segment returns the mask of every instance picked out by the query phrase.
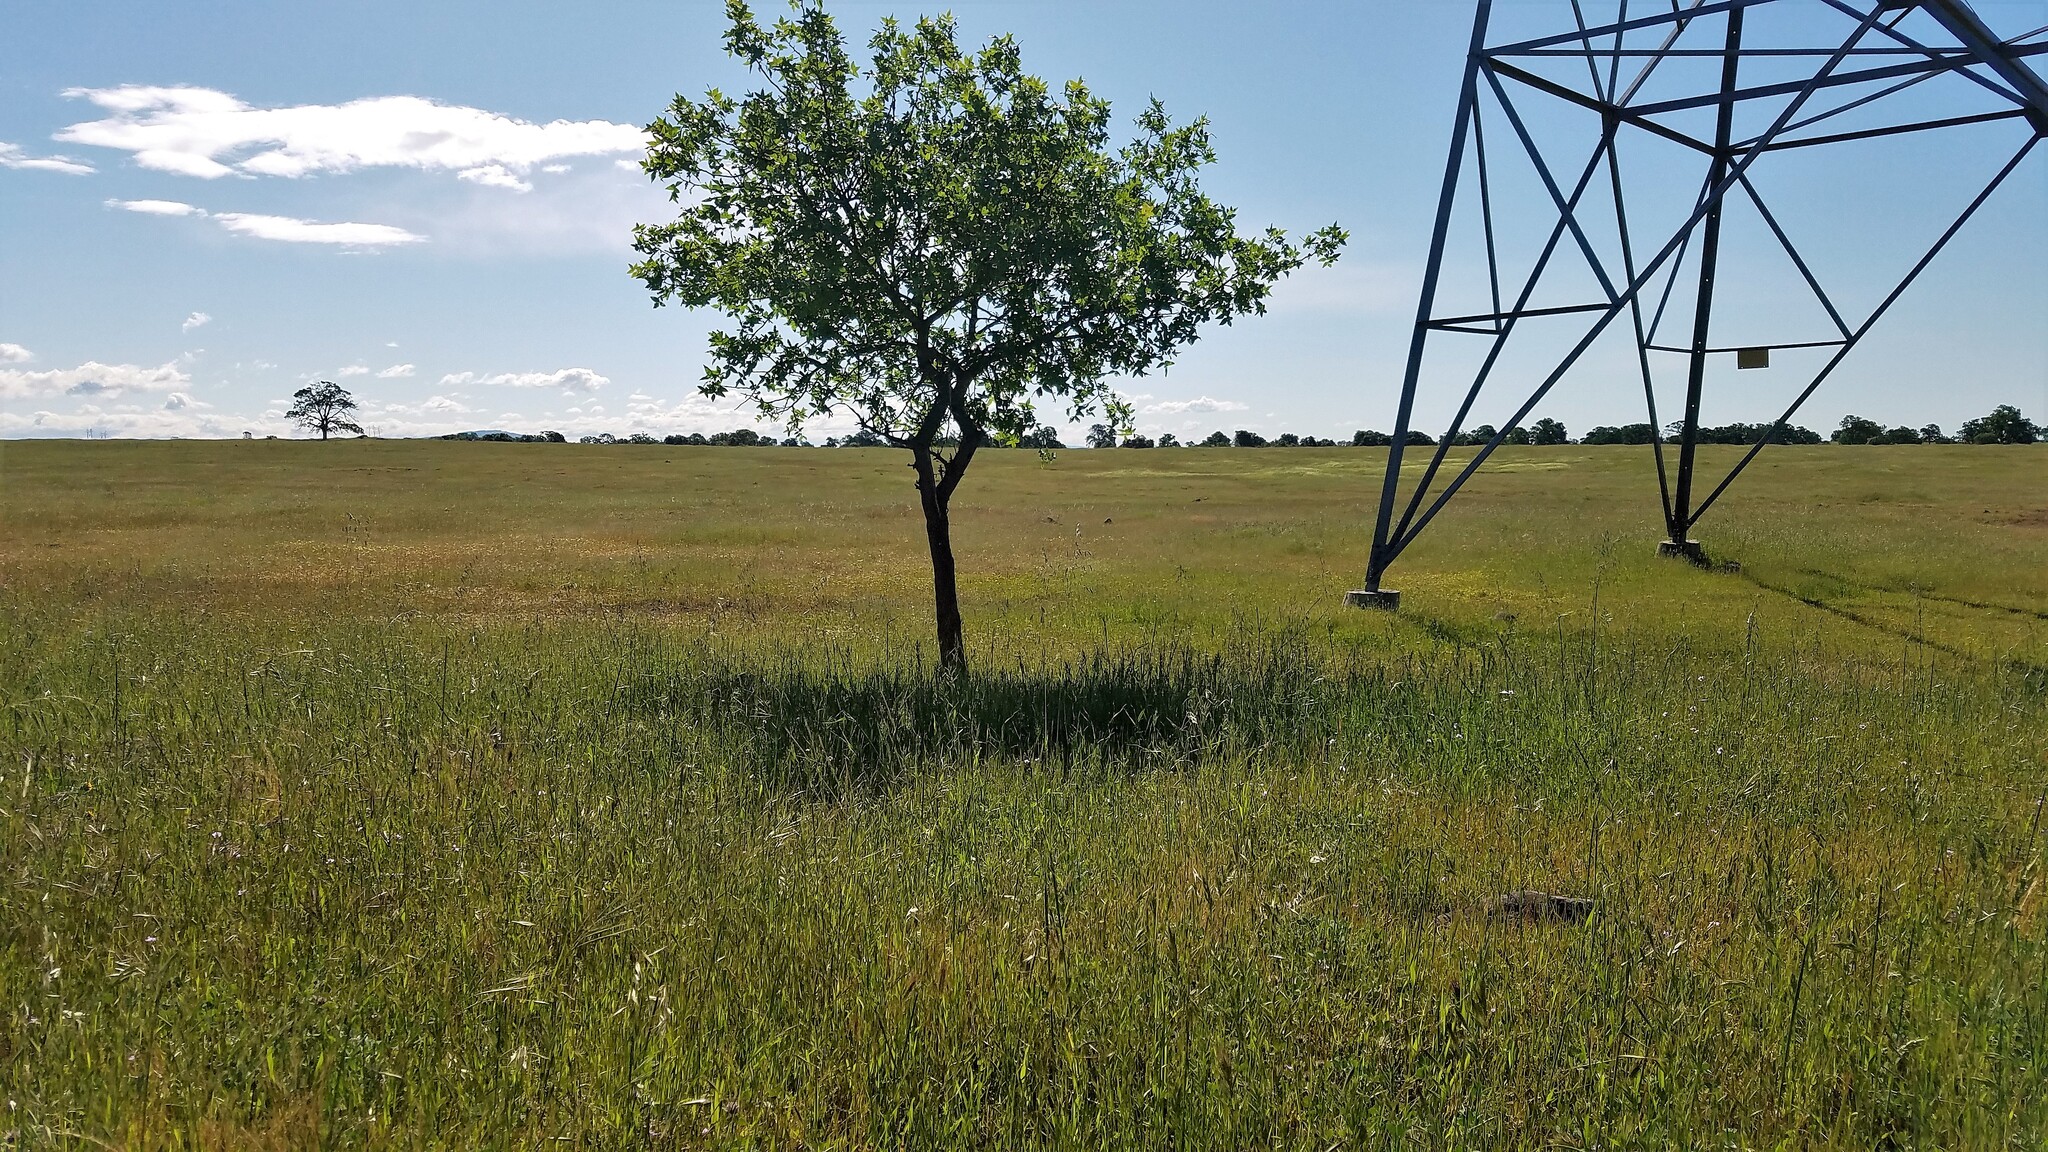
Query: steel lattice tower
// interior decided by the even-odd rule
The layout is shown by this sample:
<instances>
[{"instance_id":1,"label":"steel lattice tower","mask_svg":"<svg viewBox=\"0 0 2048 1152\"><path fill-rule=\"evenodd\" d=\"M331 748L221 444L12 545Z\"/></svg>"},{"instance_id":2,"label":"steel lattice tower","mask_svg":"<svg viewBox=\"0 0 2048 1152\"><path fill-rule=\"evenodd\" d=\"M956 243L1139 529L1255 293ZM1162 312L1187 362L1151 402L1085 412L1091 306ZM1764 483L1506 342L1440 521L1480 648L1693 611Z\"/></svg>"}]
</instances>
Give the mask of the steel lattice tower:
<instances>
[{"instance_id":1,"label":"steel lattice tower","mask_svg":"<svg viewBox=\"0 0 2048 1152\"><path fill-rule=\"evenodd\" d=\"M1604 24L1587 19L1596 0L1554 0L1555 32L1500 44L1492 38L1493 0L1479 0L1377 516L1365 588L1346 597L1357 605L1394 607L1399 593L1380 590L1386 571L1515 429L1611 328L1632 337L1652 431L1669 554L1702 557L1690 530L2048 134L2048 87L2032 58L2048 54L2048 26L2001 39L1964 0L1689 0L1605 0ZM1873 138L1960 131L2007 120L1998 148L2018 146L1871 310L1846 314L1757 186L1776 157L1793 150L1834 149ZM1736 209L1755 213L1827 316L1827 328L1810 338L1717 347L1712 338L1726 216ZM1702 498L1694 483L1701 405L1710 357L1734 353L1740 367L1763 367L1777 348L1831 350L1788 405ZM1444 479L1446 459L1485 386L1500 379L1503 353L1518 330L1563 324L1573 330L1515 390L1527 396L1498 432ZM1482 347L1456 415L1413 484L1402 484L1402 467L1426 362L1444 341L1476 341ZM1646 139L1697 166L1687 211L1676 228L1645 228L1624 178L1622 150ZM1528 163L1542 189L1534 198L1556 219L1533 262L1513 265L1499 240L1500 170L1488 153L1488 132ZM1598 133L1590 155L1544 146L1525 113L1542 102L1547 114L1583 116ZM1656 378L1658 360L1685 368L1685 400L1672 445L1658 424ZM1483 263L1488 307L1443 315L1438 300L1446 277ZM1538 305L1536 289L1568 263L1590 298ZM1485 257L1454 268L1446 255L1456 220L1478 226Z\"/></svg>"}]
</instances>

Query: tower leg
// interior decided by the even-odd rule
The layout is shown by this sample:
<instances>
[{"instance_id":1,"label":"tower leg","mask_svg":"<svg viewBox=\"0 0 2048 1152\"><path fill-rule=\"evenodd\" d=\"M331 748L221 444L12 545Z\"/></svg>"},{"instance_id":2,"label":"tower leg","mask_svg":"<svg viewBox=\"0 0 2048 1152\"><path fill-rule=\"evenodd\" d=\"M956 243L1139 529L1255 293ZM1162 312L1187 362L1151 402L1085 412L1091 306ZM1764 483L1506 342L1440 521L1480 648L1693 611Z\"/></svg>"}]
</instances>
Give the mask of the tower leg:
<instances>
[{"instance_id":1,"label":"tower leg","mask_svg":"<svg viewBox=\"0 0 2048 1152\"><path fill-rule=\"evenodd\" d=\"M1698 540L1685 539L1660 541L1658 548L1658 556L1669 559L1680 559L1697 566L1706 566L1709 562L1703 547Z\"/></svg>"},{"instance_id":2,"label":"tower leg","mask_svg":"<svg viewBox=\"0 0 2048 1152\"><path fill-rule=\"evenodd\" d=\"M1398 607L1398 592L1382 592L1379 581L1403 545L1391 536L1403 454L1411 425L1414 403L1429 330L1428 322L1434 307L1468 136L1476 114L1479 78L1492 0L1478 0L1457 115L1426 267L1380 499L1364 590L1346 594L1346 605L1392 609Z\"/></svg>"},{"instance_id":3,"label":"tower leg","mask_svg":"<svg viewBox=\"0 0 2048 1152\"><path fill-rule=\"evenodd\" d=\"M1675 497L1667 524L1668 540L1659 548L1662 555L1681 555L1696 563L1703 562L1698 544L1687 537L1694 520L1692 494L1699 423L1722 228L1724 193L1713 198L1704 220L1693 337L1690 352L1686 402L1682 419ZM1734 110L1732 93L1737 89L1744 9L1738 7L1729 10L1726 46L1721 75L1722 100L1717 113L1715 153L1708 187L1719 188L1725 183L1730 166Z\"/></svg>"}]
</instances>

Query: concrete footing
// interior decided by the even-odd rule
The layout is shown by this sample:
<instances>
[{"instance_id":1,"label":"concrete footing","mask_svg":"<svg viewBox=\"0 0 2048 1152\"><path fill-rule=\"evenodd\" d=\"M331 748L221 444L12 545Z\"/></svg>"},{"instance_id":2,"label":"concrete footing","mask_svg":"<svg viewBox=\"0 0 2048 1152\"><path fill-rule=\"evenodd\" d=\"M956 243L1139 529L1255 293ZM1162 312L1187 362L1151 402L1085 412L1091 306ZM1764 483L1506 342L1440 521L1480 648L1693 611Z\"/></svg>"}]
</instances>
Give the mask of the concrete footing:
<instances>
[{"instance_id":1,"label":"concrete footing","mask_svg":"<svg viewBox=\"0 0 2048 1152\"><path fill-rule=\"evenodd\" d=\"M1386 611L1398 610L1401 593L1397 590L1358 590L1346 592L1344 599L1346 606L1363 609L1374 609Z\"/></svg>"},{"instance_id":2,"label":"concrete footing","mask_svg":"<svg viewBox=\"0 0 2048 1152\"><path fill-rule=\"evenodd\" d=\"M1682 542L1666 540L1659 543L1658 549L1659 557L1679 559L1698 566L1706 566L1709 562L1702 545L1697 540L1686 540Z\"/></svg>"}]
</instances>

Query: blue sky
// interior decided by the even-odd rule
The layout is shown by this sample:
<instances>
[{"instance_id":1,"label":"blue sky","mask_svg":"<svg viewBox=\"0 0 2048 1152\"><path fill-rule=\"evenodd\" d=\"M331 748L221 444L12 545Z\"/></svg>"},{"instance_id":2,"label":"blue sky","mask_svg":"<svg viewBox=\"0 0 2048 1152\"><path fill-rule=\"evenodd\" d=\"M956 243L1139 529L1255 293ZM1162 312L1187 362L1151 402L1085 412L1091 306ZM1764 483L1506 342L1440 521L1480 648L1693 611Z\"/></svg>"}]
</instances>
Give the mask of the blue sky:
<instances>
[{"instance_id":1,"label":"blue sky","mask_svg":"<svg viewBox=\"0 0 2048 1152\"><path fill-rule=\"evenodd\" d=\"M9 4L0 21L10 63L0 76L0 436L280 434L289 393L320 377L354 389L372 431L403 436L491 426L570 433L710 431L749 423L733 404L696 396L709 317L653 307L627 271L631 224L664 218L666 198L634 168L638 131L677 91L745 90L748 78L720 52L721 5L710 3L185 3ZM1222 157L1207 183L1249 226L1345 224L1354 241L1337 268L1302 272L1276 294L1271 314L1211 333L1162 376L1126 382L1145 431L1201 434L1215 428L1336 435L1391 424L1471 14L1468 3L963 0L953 6L967 40L1014 32L1030 69L1052 80L1080 76L1128 113L1156 94L1178 116L1208 115ZM2048 417L2048 156L2034 156L1799 418L1823 429L1849 410L1894 423L1955 425L2004 401ZM1970 136L1831 155L1772 177L1786 221L1815 246L1825 280L1874 293L2016 144L2011 124ZM1536 412L1584 427L1642 419L1640 384L1610 355L1564 383ZM1810 318L1768 276L1743 284L1723 276L1727 344L1798 339ZM1768 420L1799 382L1790 354L1770 373L1716 372L1706 420ZM1981 0L1977 8L2004 35L2048 24L2048 0ZM883 16L927 11L897 3L841 2L830 6L855 40ZM1503 201L1504 230L1548 225L1533 183ZM1570 11L1561 0L1502 0L1502 20L1531 27ZM1456 400L1431 391L1417 422L1440 427ZM1570 115L1534 110L1536 131L1569 134ZM1506 394L1484 400L1474 420L1495 420L1513 409ZM1469 263L1449 275L1455 290L1475 285Z\"/></svg>"}]
</instances>

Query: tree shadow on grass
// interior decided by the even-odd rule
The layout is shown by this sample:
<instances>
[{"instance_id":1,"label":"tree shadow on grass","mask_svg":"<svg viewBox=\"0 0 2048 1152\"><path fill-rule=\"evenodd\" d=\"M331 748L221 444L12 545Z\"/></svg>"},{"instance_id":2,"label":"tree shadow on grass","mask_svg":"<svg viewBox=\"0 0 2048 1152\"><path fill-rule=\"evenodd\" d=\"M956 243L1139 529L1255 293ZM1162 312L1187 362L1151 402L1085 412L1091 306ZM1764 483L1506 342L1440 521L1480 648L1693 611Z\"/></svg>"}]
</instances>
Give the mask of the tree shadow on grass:
<instances>
[{"instance_id":1,"label":"tree shadow on grass","mask_svg":"<svg viewBox=\"0 0 2048 1152\"><path fill-rule=\"evenodd\" d=\"M983 667L953 675L916 667L848 668L791 658L763 665L712 667L662 685L658 707L728 741L755 771L779 785L828 792L886 784L912 767L996 761L1035 763L1056 771L1174 765L1261 747L1316 745L1344 710L1331 707L1332 687L1321 670L1274 647L1220 655L1181 650L1100 654L1052 666Z\"/></svg>"}]
</instances>

